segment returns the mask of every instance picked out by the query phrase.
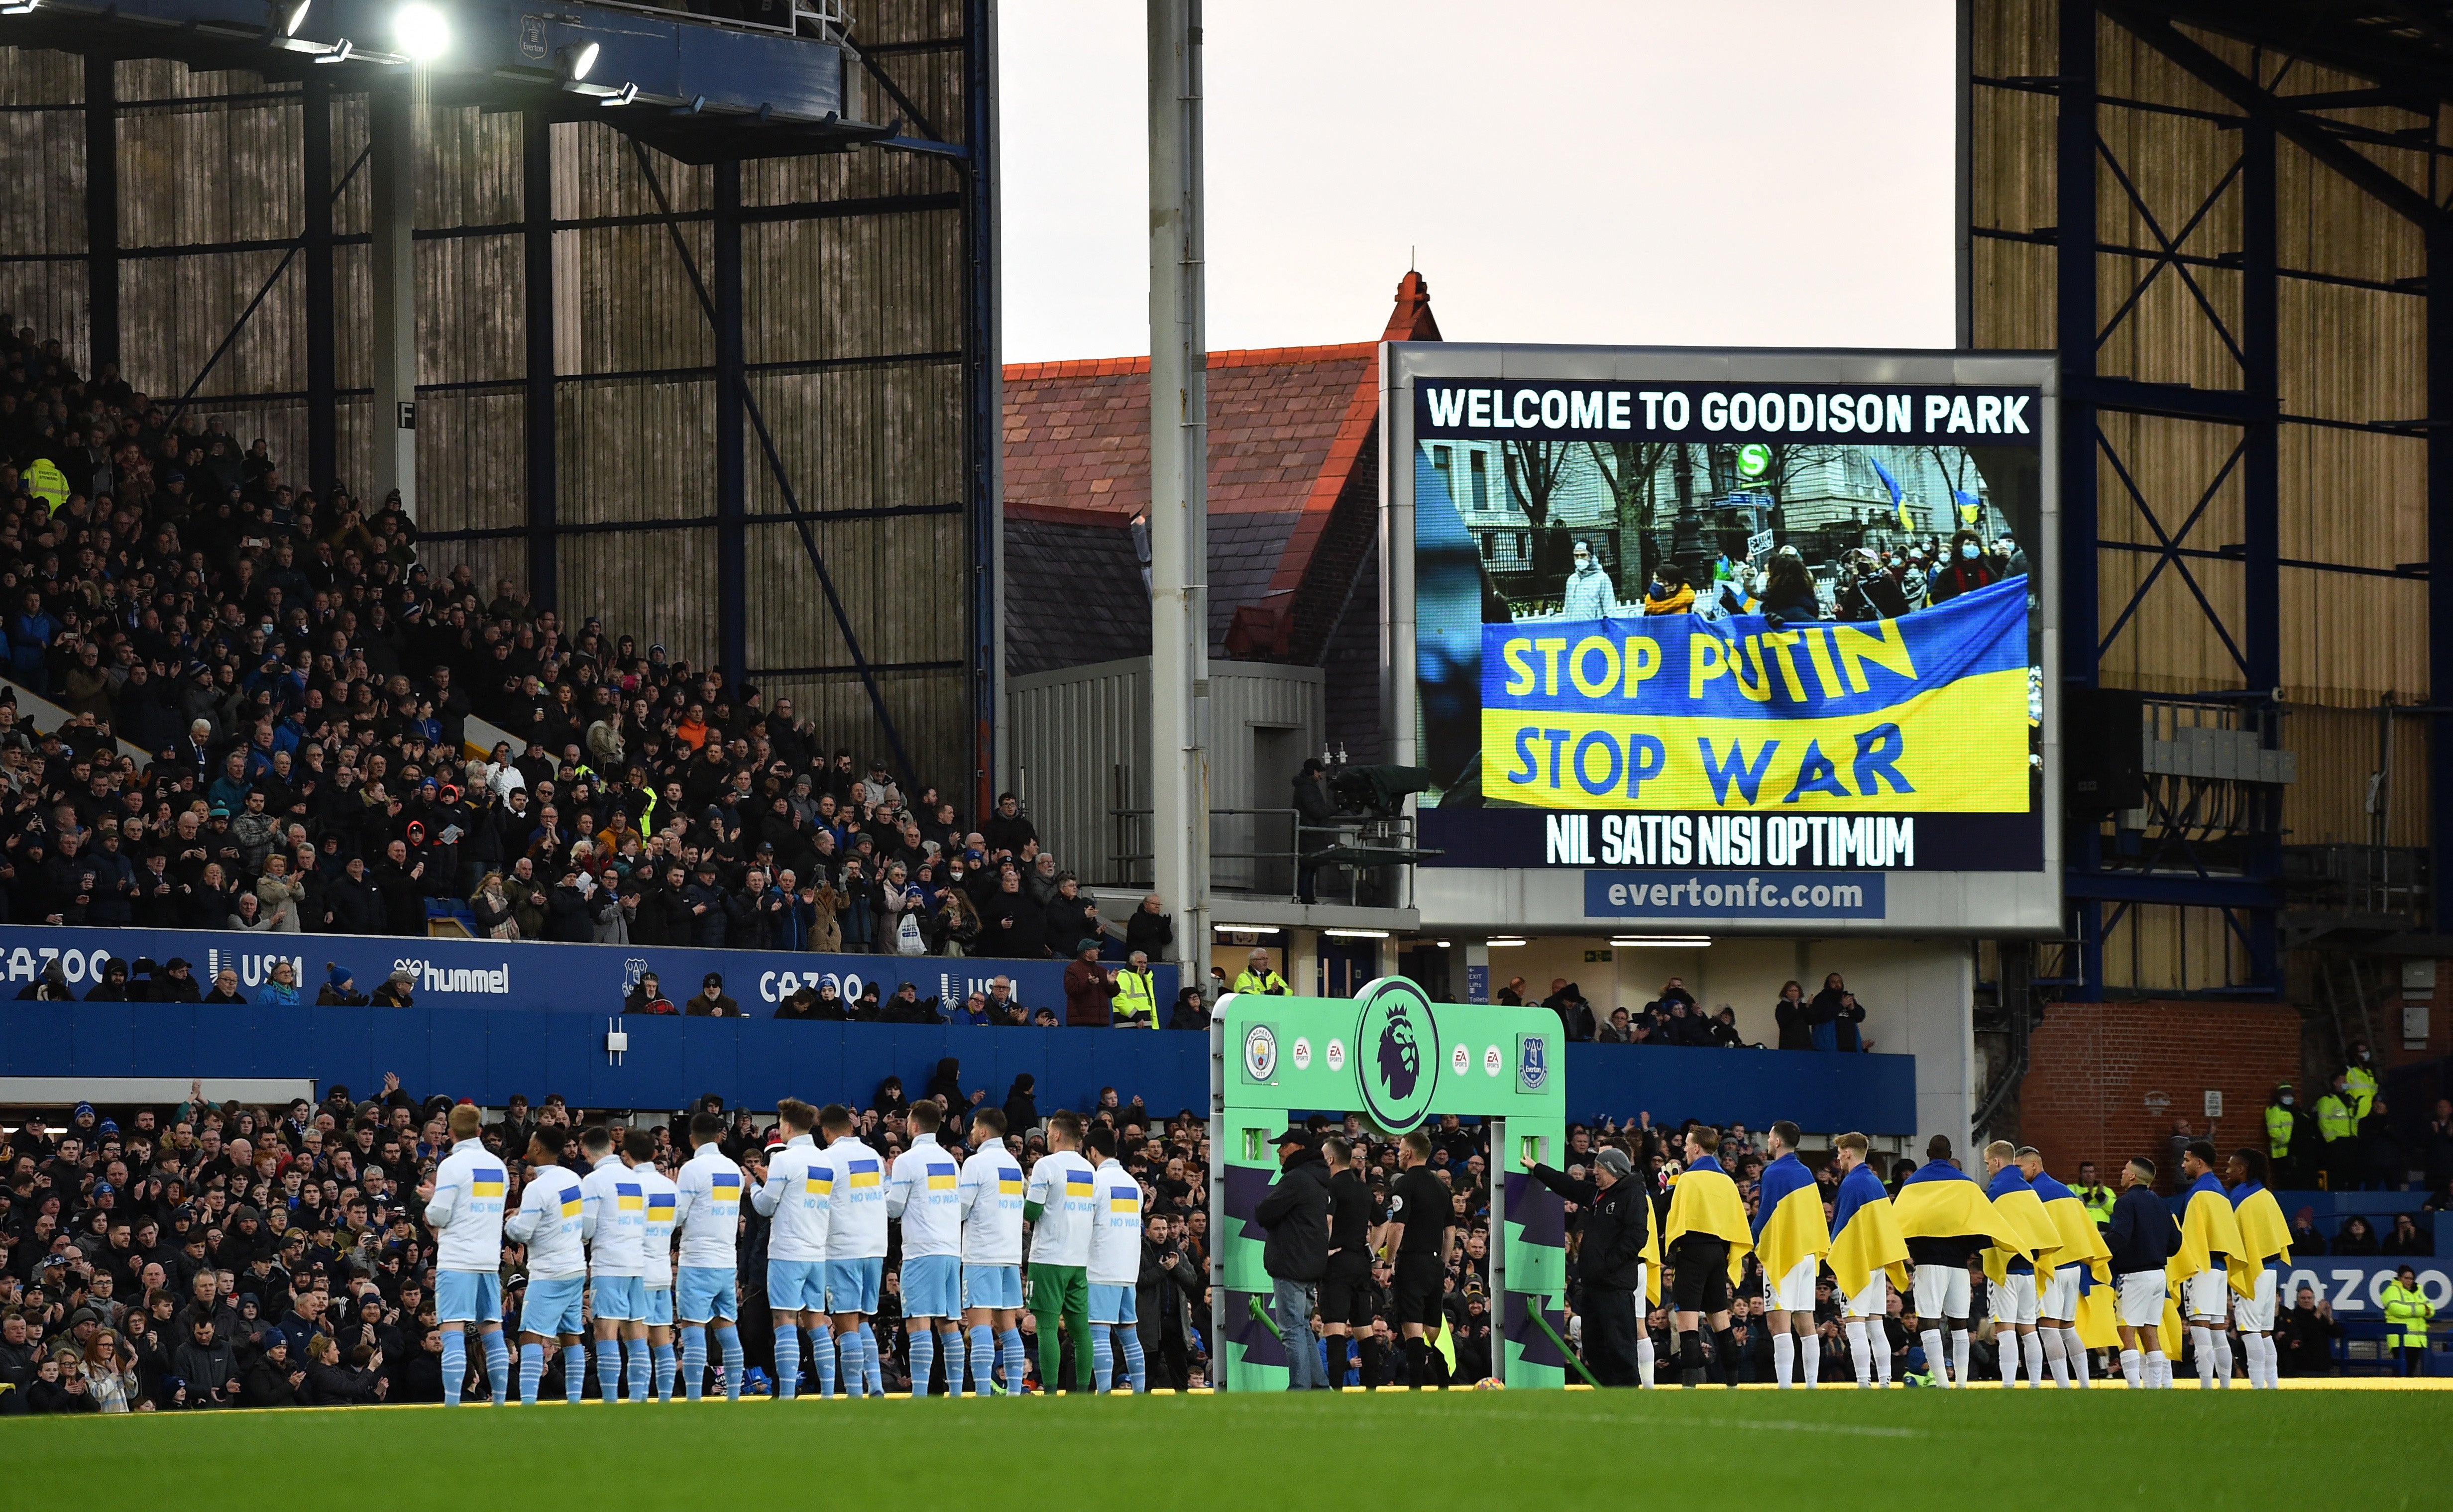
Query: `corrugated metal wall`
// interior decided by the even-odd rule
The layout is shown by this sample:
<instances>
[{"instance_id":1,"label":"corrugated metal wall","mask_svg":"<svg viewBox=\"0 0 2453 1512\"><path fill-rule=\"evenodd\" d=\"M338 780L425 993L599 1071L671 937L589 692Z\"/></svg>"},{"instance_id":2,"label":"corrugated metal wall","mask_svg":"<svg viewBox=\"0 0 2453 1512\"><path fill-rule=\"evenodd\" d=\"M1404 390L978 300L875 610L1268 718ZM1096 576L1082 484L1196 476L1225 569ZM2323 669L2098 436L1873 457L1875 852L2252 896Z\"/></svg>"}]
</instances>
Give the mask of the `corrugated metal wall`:
<instances>
[{"instance_id":1,"label":"corrugated metal wall","mask_svg":"<svg viewBox=\"0 0 2453 1512\"><path fill-rule=\"evenodd\" d=\"M753 393L800 510L934 510L811 525L850 626L918 772L967 806L975 746L965 665L969 594L965 342L968 271L961 165L940 156L865 149L845 154L748 161L742 168L745 355ZM717 661L714 337L674 233L703 279L712 276L714 169L646 154L676 218L668 227L630 139L594 121L553 125L557 523L558 606L568 622L589 615L702 666ZM263 435L293 484L308 485L305 257L267 284L303 232L303 96L297 85L142 59L117 63L124 371L138 389L223 415L241 441ZM428 533L491 532L490 538L429 541L421 555L439 574L466 562L483 583L528 580L527 526L523 115L426 104L417 109L420 527ZM0 163L16 188L0 228L0 308L87 359L84 63L66 53L0 48ZM762 690L819 718L825 742L883 753L887 744L795 526L758 520L787 507L753 425L747 443L748 663ZM869 84L874 114L909 114L907 132L960 141L966 118L962 0L884 0L861 7L858 32L913 109L907 113ZM369 176L361 168L334 204L338 479L354 490L369 480ZM368 142L365 96L342 94L330 101L333 176L349 174Z\"/></svg>"},{"instance_id":2,"label":"corrugated metal wall","mask_svg":"<svg viewBox=\"0 0 2453 1512\"><path fill-rule=\"evenodd\" d=\"M2298 753L2298 780L2283 800L2288 843L2425 843L2424 732L2408 720L2393 735L2394 786L2383 834L2366 808L2368 777L2379 766L2378 701L2424 702L2426 584L2418 578L2285 569L2281 573L2284 744ZM2187 225L2240 155L2240 132L2188 111L2236 116L2238 109L2109 19L2098 30L2099 94L2169 109L2101 108L2100 135L2155 215L2150 228L2108 164L2098 164L2101 242L2148 250ZM2410 435L2290 423L2280 428L2282 557L2381 569L2424 559L2424 442ZM2283 277L2279 294L2282 406L2286 415L2356 424L2413 417L2424 408L2424 304L2415 293ZM2057 6L2049 0L1976 0L1973 37L1973 224L2018 236L2050 230L2057 219L2056 98L2014 84L2058 74ZM2240 429L2164 418L2104 414L2104 428L2121 465L2099 452L2101 639L2155 564L2155 534L2132 503L2124 470L2167 530L2176 530L2222 473ZM2283 269L2389 285L2425 271L2418 231L2286 140L2278 145L2279 261ZM2239 686L2241 672L2180 574L2165 568L2104 656L2104 683L2153 692L2190 693ZM2104 375L2237 388L2241 371L2184 281L2166 269L2097 351ZM2214 912L2132 907L2104 949L2110 985L2166 988L2239 978L2245 957ZM1978 237L1973 244L1975 346L2045 350L2054 347L2056 249L2048 241ZM2238 469L2214 489L2185 546L2216 550L2243 540ZM2213 258L2241 247L2241 189L2235 180L2183 244L2183 251ZM2186 566L2225 623L2238 625L2244 572L2236 563L2198 558ZM2210 307L2237 333L2243 279L2235 267L2189 266L2188 275ZM2099 259L2098 329L2126 302L2146 260L2106 253ZM2298 61L2288 70L2292 94L2353 89L2368 82ZM2207 32L2186 34L2244 73L2253 67L2249 47ZM2352 109L2339 118L2393 130L2408 124L2405 112ZM2417 155L2378 158L2396 171L2418 167ZM2269 79L2283 61L2269 52L2261 63Z\"/></svg>"}]
</instances>

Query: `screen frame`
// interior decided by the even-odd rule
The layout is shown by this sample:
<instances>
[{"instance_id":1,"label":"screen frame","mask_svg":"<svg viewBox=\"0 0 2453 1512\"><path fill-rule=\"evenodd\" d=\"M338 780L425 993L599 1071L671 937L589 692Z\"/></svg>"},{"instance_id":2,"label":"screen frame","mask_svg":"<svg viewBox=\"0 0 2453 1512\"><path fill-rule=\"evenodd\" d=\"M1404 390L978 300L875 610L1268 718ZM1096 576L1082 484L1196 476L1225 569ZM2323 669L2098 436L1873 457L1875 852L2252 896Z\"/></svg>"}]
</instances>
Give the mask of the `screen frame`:
<instances>
[{"instance_id":1,"label":"screen frame","mask_svg":"<svg viewBox=\"0 0 2453 1512\"><path fill-rule=\"evenodd\" d=\"M1418 380L1588 381L1645 383L2031 388L2039 391L2039 538L2027 555L2038 583L2038 636L2043 671L2043 865L2040 871L1905 873L1920 880L1904 890L1905 908L1878 921L1824 919L1784 925L1735 918L1708 923L1711 929L1731 934L1929 934L1940 932L2043 938L2065 933L2062 713L2062 529L2058 496L2062 457L2057 359L2051 353L1811 348L1721 348L1590 347L1435 342L1383 342L1380 353L1382 707L1384 747L1394 764L1417 763L1417 631L1415 557L1415 388ZM1540 889L1554 902L1538 904L1530 887L1491 885L1498 876L1579 871L1575 868L1435 868L1461 875L1455 896L1515 900L1515 916L1453 923L1588 931L1625 926L1567 906L1556 888ZM1415 885L1428 926L1442 888L1426 888L1427 868Z\"/></svg>"}]
</instances>

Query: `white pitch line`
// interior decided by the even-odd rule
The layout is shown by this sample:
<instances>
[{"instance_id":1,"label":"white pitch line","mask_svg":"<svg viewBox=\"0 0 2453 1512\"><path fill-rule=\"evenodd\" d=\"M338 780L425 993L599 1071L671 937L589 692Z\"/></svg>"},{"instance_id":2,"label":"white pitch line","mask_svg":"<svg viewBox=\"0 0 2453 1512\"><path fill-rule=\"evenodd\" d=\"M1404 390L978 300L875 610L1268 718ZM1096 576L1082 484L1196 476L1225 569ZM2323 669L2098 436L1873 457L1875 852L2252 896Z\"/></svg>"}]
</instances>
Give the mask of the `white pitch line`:
<instances>
[{"instance_id":1,"label":"white pitch line","mask_svg":"<svg viewBox=\"0 0 2453 1512\"><path fill-rule=\"evenodd\" d=\"M1929 1437L1925 1432L1909 1428L1845 1423L1822 1423L1792 1420L1735 1420L1717 1417L1666 1417L1650 1414L1563 1414L1492 1413L1487 1416L1529 1422L1582 1422L1611 1424L1655 1424L1666 1426L1695 1425L1743 1429L1746 1428L1889 1439L1916 1439Z\"/></svg>"}]
</instances>

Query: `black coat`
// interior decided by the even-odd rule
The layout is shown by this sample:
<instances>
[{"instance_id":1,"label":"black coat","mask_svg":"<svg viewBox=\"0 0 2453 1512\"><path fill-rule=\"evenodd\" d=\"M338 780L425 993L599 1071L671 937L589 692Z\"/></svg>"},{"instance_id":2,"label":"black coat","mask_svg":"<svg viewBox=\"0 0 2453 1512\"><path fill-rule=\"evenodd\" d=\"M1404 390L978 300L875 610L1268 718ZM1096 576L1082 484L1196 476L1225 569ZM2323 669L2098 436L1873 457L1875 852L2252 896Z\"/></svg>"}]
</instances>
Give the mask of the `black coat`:
<instances>
[{"instance_id":1,"label":"black coat","mask_svg":"<svg viewBox=\"0 0 2453 1512\"><path fill-rule=\"evenodd\" d=\"M1312 1283L1326 1276L1327 1262L1328 1216L1330 1203L1326 1164L1316 1151L1306 1149L1295 1156L1255 1208L1254 1221L1268 1230L1264 1255L1265 1269L1274 1279Z\"/></svg>"},{"instance_id":2,"label":"black coat","mask_svg":"<svg viewBox=\"0 0 2453 1512\"><path fill-rule=\"evenodd\" d=\"M1641 1184L1630 1177L1620 1180L1605 1190L1591 1180L1580 1180L1550 1166L1537 1164L1530 1172L1536 1181L1579 1207L1577 1231L1580 1236L1575 1268L1578 1279L1588 1288L1631 1291L1638 1286L1650 1213Z\"/></svg>"},{"instance_id":3,"label":"black coat","mask_svg":"<svg viewBox=\"0 0 2453 1512\"><path fill-rule=\"evenodd\" d=\"M1145 1241L1136 1290L1137 1329L1147 1353L1154 1355L1170 1331L1179 1341L1194 1339L1189 1304L1199 1298L1206 1283L1199 1269L1178 1243L1163 1246Z\"/></svg>"}]
</instances>

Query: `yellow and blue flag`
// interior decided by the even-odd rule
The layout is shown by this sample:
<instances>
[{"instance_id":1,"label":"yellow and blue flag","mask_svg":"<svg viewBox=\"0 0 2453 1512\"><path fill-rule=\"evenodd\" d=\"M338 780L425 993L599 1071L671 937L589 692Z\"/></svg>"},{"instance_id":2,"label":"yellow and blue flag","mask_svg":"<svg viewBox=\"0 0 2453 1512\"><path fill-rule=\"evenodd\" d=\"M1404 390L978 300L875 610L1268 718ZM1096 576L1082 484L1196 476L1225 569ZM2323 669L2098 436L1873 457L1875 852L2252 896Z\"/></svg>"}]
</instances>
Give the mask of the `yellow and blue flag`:
<instances>
[{"instance_id":1,"label":"yellow and blue flag","mask_svg":"<svg viewBox=\"0 0 2453 1512\"><path fill-rule=\"evenodd\" d=\"M2287 1266L2291 1262L2288 1225L2276 1199L2262 1184L2252 1181L2232 1188L2229 1192L2243 1252L2262 1268L2275 1263Z\"/></svg>"},{"instance_id":2,"label":"yellow and blue flag","mask_svg":"<svg viewBox=\"0 0 2453 1512\"><path fill-rule=\"evenodd\" d=\"M1093 1173L1086 1169L1080 1170L1068 1169L1065 1174L1066 1196L1070 1197L1087 1197L1092 1192L1094 1185Z\"/></svg>"},{"instance_id":3,"label":"yellow and blue flag","mask_svg":"<svg viewBox=\"0 0 2453 1512\"><path fill-rule=\"evenodd\" d=\"M1821 1190L1812 1173L1791 1153L1765 1166L1759 1181L1757 1210L1753 1225L1756 1253L1766 1277L1775 1281L1787 1276L1801 1262L1819 1260L1830 1251L1831 1242L1823 1208Z\"/></svg>"},{"instance_id":4,"label":"yellow and blue flag","mask_svg":"<svg viewBox=\"0 0 2453 1512\"><path fill-rule=\"evenodd\" d=\"M470 1173L470 1190L473 1197L500 1199L505 1196L507 1185L507 1173L502 1167L473 1168Z\"/></svg>"},{"instance_id":5,"label":"yellow and blue flag","mask_svg":"<svg viewBox=\"0 0 2453 1512\"><path fill-rule=\"evenodd\" d=\"M831 1193L832 1173L825 1167L813 1165L805 1168L805 1193L812 1195L828 1195Z\"/></svg>"},{"instance_id":6,"label":"yellow and blue flag","mask_svg":"<svg viewBox=\"0 0 2453 1512\"><path fill-rule=\"evenodd\" d=\"M1021 1196L1025 1194L1025 1184L1022 1170L1017 1166L1000 1166L997 1170L999 1194L1005 1196Z\"/></svg>"},{"instance_id":7,"label":"yellow and blue flag","mask_svg":"<svg viewBox=\"0 0 2453 1512\"><path fill-rule=\"evenodd\" d=\"M708 1197L716 1204L737 1204L740 1199L742 1182L739 1175L728 1172L719 1172L709 1178Z\"/></svg>"},{"instance_id":8,"label":"yellow and blue flag","mask_svg":"<svg viewBox=\"0 0 2453 1512\"><path fill-rule=\"evenodd\" d=\"M645 1205L644 1187L638 1184L617 1183L615 1186L617 1211L626 1212L643 1212Z\"/></svg>"},{"instance_id":9,"label":"yellow and blue flag","mask_svg":"<svg viewBox=\"0 0 2453 1512\"><path fill-rule=\"evenodd\" d=\"M1755 613L1716 620L1682 615L1484 626L1482 674L1484 786L1493 800L1552 809L1662 808L1876 815L1930 811L2025 813L2029 806L2027 584L2023 578L1974 590L1901 620L1775 626Z\"/></svg>"},{"instance_id":10,"label":"yellow and blue flag","mask_svg":"<svg viewBox=\"0 0 2453 1512\"><path fill-rule=\"evenodd\" d=\"M1988 1201L1984 1189L1970 1177L1943 1159L1928 1162L1902 1183L1892 1205L1903 1239L1978 1237L2004 1246L2017 1246L2028 1241L2023 1226L2016 1227Z\"/></svg>"},{"instance_id":11,"label":"yellow and blue flag","mask_svg":"<svg viewBox=\"0 0 2453 1512\"><path fill-rule=\"evenodd\" d=\"M2056 1227L2024 1173L2014 1164L2005 1164L1992 1179L1987 1188L1988 1199L2018 1239L2014 1243L1998 1242L1984 1252L1984 1263L1988 1280L1998 1286L2014 1271L2051 1273L2061 1243Z\"/></svg>"},{"instance_id":12,"label":"yellow and blue flag","mask_svg":"<svg viewBox=\"0 0 2453 1512\"><path fill-rule=\"evenodd\" d=\"M565 1219L575 1219L583 1216L583 1196L580 1186L573 1184L564 1188L559 1204L560 1216Z\"/></svg>"},{"instance_id":13,"label":"yellow and blue flag","mask_svg":"<svg viewBox=\"0 0 2453 1512\"><path fill-rule=\"evenodd\" d=\"M1754 1249L1754 1237L1735 1184L1711 1156L1703 1156L1685 1168L1673 1185L1669 1214L1663 1226L1667 1248L1674 1249L1678 1240L1686 1233L1701 1233L1720 1239L1727 1243L1729 1282L1734 1287L1742 1279L1745 1257Z\"/></svg>"},{"instance_id":14,"label":"yellow and blue flag","mask_svg":"<svg viewBox=\"0 0 2453 1512\"><path fill-rule=\"evenodd\" d=\"M848 1185L856 1189L877 1186L881 1184L881 1164L877 1159L855 1159L848 1164Z\"/></svg>"},{"instance_id":15,"label":"yellow and blue flag","mask_svg":"<svg viewBox=\"0 0 2453 1512\"><path fill-rule=\"evenodd\" d=\"M1904 1291L1910 1285L1907 1248L1885 1188L1870 1164L1862 1163L1844 1176L1835 1204L1828 1263L1843 1295L1851 1298L1863 1293L1877 1271L1886 1273L1893 1285Z\"/></svg>"},{"instance_id":16,"label":"yellow and blue flag","mask_svg":"<svg viewBox=\"0 0 2453 1512\"><path fill-rule=\"evenodd\" d=\"M2211 1171L2201 1175L2184 1195L2184 1205L2179 1219L2183 1244L2167 1263L2167 1277L2176 1295L2180 1283L2209 1269L2220 1253L2230 1289L2243 1296L2253 1296L2261 1263L2245 1253L2230 1196Z\"/></svg>"},{"instance_id":17,"label":"yellow and blue flag","mask_svg":"<svg viewBox=\"0 0 2453 1512\"><path fill-rule=\"evenodd\" d=\"M647 1210L647 1222L651 1225L669 1224L675 1222L676 1210L676 1194L661 1192L648 1195Z\"/></svg>"},{"instance_id":18,"label":"yellow and blue flag","mask_svg":"<svg viewBox=\"0 0 2453 1512\"><path fill-rule=\"evenodd\" d=\"M2066 1186L2042 1170L2029 1182L2052 1224L2060 1245L2052 1260L2055 1271L2075 1264L2084 1265L2089 1280L2109 1284L2109 1249L2083 1202ZM2087 1284L2082 1281L2082 1292Z\"/></svg>"},{"instance_id":19,"label":"yellow and blue flag","mask_svg":"<svg viewBox=\"0 0 2453 1512\"><path fill-rule=\"evenodd\" d=\"M950 1163L932 1163L926 1164L925 1171L927 1189L933 1191L952 1191L958 1189L958 1169Z\"/></svg>"}]
</instances>

